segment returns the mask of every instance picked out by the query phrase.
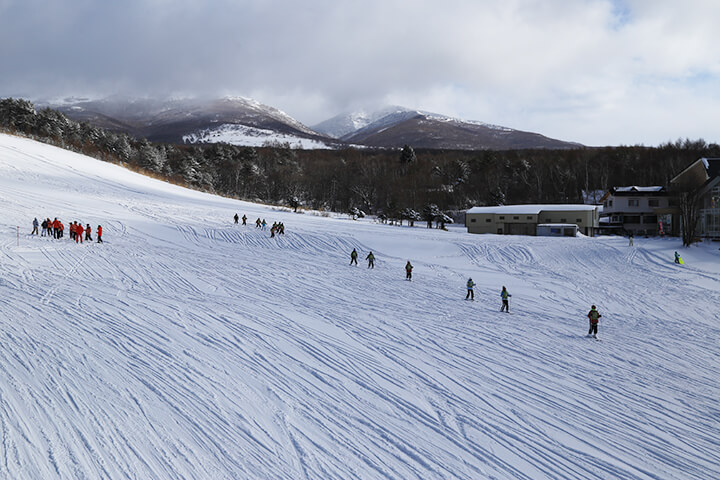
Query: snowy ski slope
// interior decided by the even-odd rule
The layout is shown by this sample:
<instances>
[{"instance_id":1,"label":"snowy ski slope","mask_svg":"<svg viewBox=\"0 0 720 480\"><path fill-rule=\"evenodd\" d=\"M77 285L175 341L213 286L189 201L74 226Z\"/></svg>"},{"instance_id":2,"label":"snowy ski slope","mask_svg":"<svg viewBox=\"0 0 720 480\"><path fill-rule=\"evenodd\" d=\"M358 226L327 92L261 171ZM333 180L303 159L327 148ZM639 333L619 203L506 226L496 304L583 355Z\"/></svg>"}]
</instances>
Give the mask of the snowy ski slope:
<instances>
[{"instance_id":1,"label":"snowy ski slope","mask_svg":"<svg viewBox=\"0 0 720 480\"><path fill-rule=\"evenodd\" d=\"M0 134L0 479L591 479L720 479L720 326L720 245L707 244L684 251L682 268L671 261L680 241L636 239L635 249L619 238L541 238L467 235L459 227L448 232L286 212L182 189L114 166L24 139ZM103 225L105 244L80 244L29 236L33 216ZM269 232L231 224L235 213L286 223L286 236L270 239ZM587 311L594 302L602 314L599 341L587 338ZM364 258L371 249L378 259L375 270L348 265L352 247ZM510 316L499 311L502 284L512 293ZM475 302L463 301L469 275L478 283ZM404 281L404 266L409 258L415 266L413 282Z\"/></svg>"}]
</instances>

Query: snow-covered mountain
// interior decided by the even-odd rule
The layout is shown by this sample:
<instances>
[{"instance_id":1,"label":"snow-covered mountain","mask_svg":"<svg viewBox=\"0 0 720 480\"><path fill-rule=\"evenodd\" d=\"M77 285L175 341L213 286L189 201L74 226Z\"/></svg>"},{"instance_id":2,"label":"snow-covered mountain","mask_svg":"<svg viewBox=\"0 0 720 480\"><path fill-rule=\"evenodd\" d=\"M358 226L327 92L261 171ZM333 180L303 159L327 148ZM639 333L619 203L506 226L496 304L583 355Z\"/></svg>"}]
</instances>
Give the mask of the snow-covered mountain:
<instances>
[{"instance_id":1,"label":"snow-covered mountain","mask_svg":"<svg viewBox=\"0 0 720 480\"><path fill-rule=\"evenodd\" d=\"M341 139L358 131L382 119L395 123L403 119L406 119L408 114L414 114L417 112L400 106L389 106L375 110L361 110L354 112L340 114L313 126L312 129L331 138Z\"/></svg>"},{"instance_id":2,"label":"snow-covered mountain","mask_svg":"<svg viewBox=\"0 0 720 480\"><path fill-rule=\"evenodd\" d=\"M340 115L314 126L315 130L330 136L334 136L349 143L375 147L392 148L400 148L404 145L410 145L416 148L463 150L553 148L551 149L578 148L581 144L552 139L536 133L522 131L483 122L464 120L433 113L393 106L369 113L363 112Z\"/></svg>"},{"instance_id":3,"label":"snow-covered mountain","mask_svg":"<svg viewBox=\"0 0 720 480\"><path fill-rule=\"evenodd\" d=\"M388 226L365 219L305 214L203 194L135 174L116 166L25 139L0 134L0 201L4 226L0 231L0 460L0 477L11 479L295 479L400 478L404 479L709 480L720 478L718 400L720 396L719 349L720 260L716 244L682 249L678 239L639 239L631 249L623 238L557 238L469 235L460 226L449 230ZM78 243L29 234L33 217L103 225L105 243ZM269 231L232 223L234 213L286 224L286 234L270 238ZM600 308L600 342L586 337L588 309L593 302ZM377 258L375 269L347 265L353 247L363 259L371 249ZM511 292L511 315L499 312L502 285ZM477 283L474 302L463 300L468 276ZM412 282L404 280L407 259L415 265ZM673 264L673 250L683 253L685 266Z\"/></svg>"},{"instance_id":4,"label":"snow-covered mountain","mask_svg":"<svg viewBox=\"0 0 720 480\"><path fill-rule=\"evenodd\" d=\"M264 136L266 143L306 143L321 145L324 140L328 140L280 110L243 97L226 97L218 99L178 99L162 100L113 97L99 100L65 101L46 104L59 110L72 119L84 121L103 127L122 131L153 140L179 143L186 139L211 139L220 136L218 132L223 132L227 138L242 142L244 138ZM238 133L234 137L227 135L235 126ZM256 135L243 135L248 131L253 131Z\"/></svg>"}]
</instances>

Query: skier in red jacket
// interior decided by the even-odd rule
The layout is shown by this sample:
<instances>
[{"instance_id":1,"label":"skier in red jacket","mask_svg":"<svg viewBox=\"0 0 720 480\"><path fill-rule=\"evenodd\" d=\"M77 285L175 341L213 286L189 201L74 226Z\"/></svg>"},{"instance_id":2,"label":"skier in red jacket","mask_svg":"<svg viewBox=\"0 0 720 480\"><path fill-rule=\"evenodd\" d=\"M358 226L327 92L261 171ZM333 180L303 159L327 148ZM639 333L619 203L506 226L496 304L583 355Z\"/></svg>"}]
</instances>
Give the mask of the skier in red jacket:
<instances>
[{"instance_id":1,"label":"skier in red jacket","mask_svg":"<svg viewBox=\"0 0 720 480\"><path fill-rule=\"evenodd\" d=\"M76 243L83 243L83 229L82 225L78 223L78 224L75 225L75 237Z\"/></svg>"},{"instance_id":2,"label":"skier in red jacket","mask_svg":"<svg viewBox=\"0 0 720 480\"><path fill-rule=\"evenodd\" d=\"M102 238L102 236L103 230L101 225L98 225L97 232L97 236L98 238L97 243L103 243Z\"/></svg>"}]
</instances>

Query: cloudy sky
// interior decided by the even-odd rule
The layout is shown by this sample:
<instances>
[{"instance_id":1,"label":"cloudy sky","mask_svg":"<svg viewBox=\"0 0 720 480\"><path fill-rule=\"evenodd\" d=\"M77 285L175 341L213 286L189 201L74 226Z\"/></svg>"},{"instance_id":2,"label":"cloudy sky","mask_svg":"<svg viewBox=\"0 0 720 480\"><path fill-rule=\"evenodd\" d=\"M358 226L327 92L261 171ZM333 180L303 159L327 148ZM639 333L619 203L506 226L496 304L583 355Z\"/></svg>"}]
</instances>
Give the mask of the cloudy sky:
<instances>
[{"instance_id":1,"label":"cloudy sky","mask_svg":"<svg viewBox=\"0 0 720 480\"><path fill-rule=\"evenodd\" d=\"M720 0L175 0L0 0L0 97L17 96L33 99L70 95L93 96L120 94L151 96L242 95L281 109L309 126L342 112L393 104L502 125L590 145L655 145L682 137L720 143Z\"/></svg>"}]
</instances>

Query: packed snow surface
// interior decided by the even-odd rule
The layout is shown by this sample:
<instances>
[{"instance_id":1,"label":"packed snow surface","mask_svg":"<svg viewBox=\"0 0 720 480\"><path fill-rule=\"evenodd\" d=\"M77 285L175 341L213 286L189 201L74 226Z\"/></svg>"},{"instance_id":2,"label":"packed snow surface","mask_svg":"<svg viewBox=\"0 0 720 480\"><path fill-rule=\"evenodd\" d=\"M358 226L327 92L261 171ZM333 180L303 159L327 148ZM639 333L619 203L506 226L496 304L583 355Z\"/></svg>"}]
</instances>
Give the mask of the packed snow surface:
<instances>
[{"instance_id":1,"label":"packed snow surface","mask_svg":"<svg viewBox=\"0 0 720 480\"><path fill-rule=\"evenodd\" d=\"M634 249L622 238L548 238L468 235L460 228L445 231L294 213L182 189L102 162L23 139L2 135L0 139L0 201L3 223L0 238L0 478L11 479L556 479L720 479L720 366L718 310L720 292L718 243L682 250L678 239L636 239ZM103 225L105 243L76 243L29 235L33 217ZM256 218L284 222L287 234L274 238L252 225ZM596 304L601 314L599 341L586 337L589 305ZM500 313L500 289L504 284L511 293L510 314ZM477 283L474 302L464 300L468 277ZM362 261L371 249L377 258L376 269L367 269ZM405 281L404 266L409 258L415 267L412 281ZM248 227L231 223L234 213L249 216ZM360 267L348 265L353 247L360 251ZM683 254L685 266L673 264L674 249Z\"/></svg>"}]
</instances>

